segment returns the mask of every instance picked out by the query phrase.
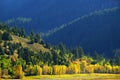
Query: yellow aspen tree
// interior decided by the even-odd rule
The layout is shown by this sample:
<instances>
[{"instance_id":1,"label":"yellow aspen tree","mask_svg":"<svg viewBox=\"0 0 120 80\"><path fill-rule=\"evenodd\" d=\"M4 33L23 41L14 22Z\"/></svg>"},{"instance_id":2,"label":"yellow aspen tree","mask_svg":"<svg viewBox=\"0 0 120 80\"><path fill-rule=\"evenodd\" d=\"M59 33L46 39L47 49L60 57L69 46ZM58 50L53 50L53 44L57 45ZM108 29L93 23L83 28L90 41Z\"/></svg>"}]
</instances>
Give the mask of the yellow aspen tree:
<instances>
[{"instance_id":1,"label":"yellow aspen tree","mask_svg":"<svg viewBox=\"0 0 120 80\"><path fill-rule=\"evenodd\" d=\"M29 75L31 74L31 71L33 67L32 65L27 65L27 68L25 70L25 74L26 72L28 76Z\"/></svg>"},{"instance_id":2,"label":"yellow aspen tree","mask_svg":"<svg viewBox=\"0 0 120 80\"><path fill-rule=\"evenodd\" d=\"M67 67L64 65L57 65L53 66L53 73L56 75L65 74L67 70Z\"/></svg>"},{"instance_id":3,"label":"yellow aspen tree","mask_svg":"<svg viewBox=\"0 0 120 80\"><path fill-rule=\"evenodd\" d=\"M106 71L106 70L105 66L104 66L97 64L95 66L95 73L105 73Z\"/></svg>"},{"instance_id":4,"label":"yellow aspen tree","mask_svg":"<svg viewBox=\"0 0 120 80\"><path fill-rule=\"evenodd\" d=\"M67 68L65 65L62 65L61 68L62 74L66 74Z\"/></svg>"},{"instance_id":5,"label":"yellow aspen tree","mask_svg":"<svg viewBox=\"0 0 120 80\"><path fill-rule=\"evenodd\" d=\"M42 75L42 68L40 66L36 65L34 66L36 70L36 72L35 70L36 75Z\"/></svg>"},{"instance_id":6,"label":"yellow aspen tree","mask_svg":"<svg viewBox=\"0 0 120 80\"><path fill-rule=\"evenodd\" d=\"M120 66L118 66L118 72L120 75Z\"/></svg>"},{"instance_id":7,"label":"yellow aspen tree","mask_svg":"<svg viewBox=\"0 0 120 80\"><path fill-rule=\"evenodd\" d=\"M112 66L110 65L105 65L106 71L106 73L112 73Z\"/></svg>"},{"instance_id":8,"label":"yellow aspen tree","mask_svg":"<svg viewBox=\"0 0 120 80\"><path fill-rule=\"evenodd\" d=\"M82 60L84 61L81 61L81 66L80 66L83 73L87 72L85 70L87 65L87 61L86 60Z\"/></svg>"},{"instance_id":9,"label":"yellow aspen tree","mask_svg":"<svg viewBox=\"0 0 120 80\"><path fill-rule=\"evenodd\" d=\"M120 73L119 70L120 72L120 67L118 66L113 66L113 73Z\"/></svg>"},{"instance_id":10,"label":"yellow aspen tree","mask_svg":"<svg viewBox=\"0 0 120 80\"><path fill-rule=\"evenodd\" d=\"M67 73L72 74L76 74L80 73L80 64L79 64L75 62L73 63L72 63L68 66Z\"/></svg>"},{"instance_id":11,"label":"yellow aspen tree","mask_svg":"<svg viewBox=\"0 0 120 80\"><path fill-rule=\"evenodd\" d=\"M48 74L51 75L52 75L53 71L53 69L50 65L48 69Z\"/></svg>"},{"instance_id":12,"label":"yellow aspen tree","mask_svg":"<svg viewBox=\"0 0 120 80\"><path fill-rule=\"evenodd\" d=\"M8 76L8 70L7 69L3 69L2 72L2 77L7 78Z\"/></svg>"},{"instance_id":13,"label":"yellow aspen tree","mask_svg":"<svg viewBox=\"0 0 120 80\"><path fill-rule=\"evenodd\" d=\"M95 64L94 68L94 72L97 73L98 73L101 71L99 70L100 68L99 69L100 65L99 64Z\"/></svg>"},{"instance_id":14,"label":"yellow aspen tree","mask_svg":"<svg viewBox=\"0 0 120 80\"><path fill-rule=\"evenodd\" d=\"M15 69L15 75L14 73L15 77L16 78L20 79L24 77L24 74L22 70L22 66L15 66L14 71Z\"/></svg>"},{"instance_id":15,"label":"yellow aspen tree","mask_svg":"<svg viewBox=\"0 0 120 80\"><path fill-rule=\"evenodd\" d=\"M86 67L86 72L89 73L94 73L94 65L90 65Z\"/></svg>"},{"instance_id":16,"label":"yellow aspen tree","mask_svg":"<svg viewBox=\"0 0 120 80\"><path fill-rule=\"evenodd\" d=\"M52 67L51 67L47 65L43 66L43 74L45 75L50 74L48 75L52 74L52 71L53 73Z\"/></svg>"},{"instance_id":17,"label":"yellow aspen tree","mask_svg":"<svg viewBox=\"0 0 120 80\"><path fill-rule=\"evenodd\" d=\"M0 80L2 76L2 71L0 67Z\"/></svg>"},{"instance_id":18,"label":"yellow aspen tree","mask_svg":"<svg viewBox=\"0 0 120 80\"><path fill-rule=\"evenodd\" d=\"M74 74L74 69L72 68L74 68L73 65L74 64L70 64L67 69L67 73L70 74Z\"/></svg>"},{"instance_id":19,"label":"yellow aspen tree","mask_svg":"<svg viewBox=\"0 0 120 80\"><path fill-rule=\"evenodd\" d=\"M58 75L59 71L58 69L58 65L54 65L56 66L53 66L53 73L56 75Z\"/></svg>"}]
</instances>

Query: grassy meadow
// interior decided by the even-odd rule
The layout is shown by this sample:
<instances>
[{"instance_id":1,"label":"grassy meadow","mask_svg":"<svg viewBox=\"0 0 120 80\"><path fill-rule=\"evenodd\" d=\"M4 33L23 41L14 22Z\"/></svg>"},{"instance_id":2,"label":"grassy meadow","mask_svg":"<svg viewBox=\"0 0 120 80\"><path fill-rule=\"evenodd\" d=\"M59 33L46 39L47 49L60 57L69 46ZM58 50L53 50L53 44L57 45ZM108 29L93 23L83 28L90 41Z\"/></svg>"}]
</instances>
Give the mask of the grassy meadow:
<instances>
[{"instance_id":1,"label":"grassy meadow","mask_svg":"<svg viewBox=\"0 0 120 80\"><path fill-rule=\"evenodd\" d=\"M25 79L28 80L26 79L32 80L36 79L45 80L120 80L120 74L66 74L64 75L47 75L33 76L26 77L23 79Z\"/></svg>"}]
</instances>

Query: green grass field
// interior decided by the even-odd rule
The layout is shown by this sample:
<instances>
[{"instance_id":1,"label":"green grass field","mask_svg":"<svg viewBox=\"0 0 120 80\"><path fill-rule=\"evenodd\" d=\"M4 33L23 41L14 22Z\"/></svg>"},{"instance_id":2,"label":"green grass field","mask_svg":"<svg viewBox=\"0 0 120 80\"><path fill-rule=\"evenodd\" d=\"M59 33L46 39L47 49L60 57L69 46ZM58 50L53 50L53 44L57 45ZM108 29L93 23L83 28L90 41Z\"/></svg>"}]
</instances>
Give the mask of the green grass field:
<instances>
[{"instance_id":1,"label":"green grass field","mask_svg":"<svg viewBox=\"0 0 120 80\"><path fill-rule=\"evenodd\" d=\"M66 74L64 75L47 75L33 76L26 77L23 79L27 79L31 80L35 79L44 80L120 80L120 74Z\"/></svg>"}]
</instances>

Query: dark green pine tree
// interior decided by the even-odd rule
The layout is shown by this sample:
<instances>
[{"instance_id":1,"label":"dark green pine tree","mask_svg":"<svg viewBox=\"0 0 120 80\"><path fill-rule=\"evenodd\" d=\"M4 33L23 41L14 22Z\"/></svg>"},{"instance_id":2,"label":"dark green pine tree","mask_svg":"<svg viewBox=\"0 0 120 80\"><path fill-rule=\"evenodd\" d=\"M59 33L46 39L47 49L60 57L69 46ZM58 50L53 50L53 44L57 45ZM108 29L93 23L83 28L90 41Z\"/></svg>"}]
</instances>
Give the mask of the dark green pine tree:
<instances>
[{"instance_id":1,"label":"dark green pine tree","mask_svg":"<svg viewBox=\"0 0 120 80\"><path fill-rule=\"evenodd\" d=\"M2 41L2 33L0 31L0 44Z\"/></svg>"},{"instance_id":2,"label":"dark green pine tree","mask_svg":"<svg viewBox=\"0 0 120 80\"><path fill-rule=\"evenodd\" d=\"M32 45L35 41L34 40L35 35L33 31L32 31L29 36L30 36L30 42Z\"/></svg>"},{"instance_id":3,"label":"dark green pine tree","mask_svg":"<svg viewBox=\"0 0 120 80\"><path fill-rule=\"evenodd\" d=\"M115 64L120 66L120 49L116 49L115 52L114 58L115 62Z\"/></svg>"},{"instance_id":4,"label":"dark green pine tree","mask_svg":"<svg viewBox=\"0 0 120 80\"><path fill-rule=\"evenodd\" d=\"M2 40L8 41L12 40L12 38L10 34L11 33L5 32L4 32L2 36Z\"/></svg>"},{"instance_id":5,"label":"dark green pine tree","mask_svg":"<svg viewBox=\"0 0 120 80\"><path fill-rule=\"evenodd\" d=\"M40 34L38 33L36 34L34 39L35 43L41 43L41 41Z\"/></svg>"},{"instance_id":6,"label":"dark green pine tree","mask_svg":"<svg viewBox=\"0 0 120 80\"><path fill-rule=\"evenodd\" d=\"M83 54L84 56L84 51L82 47L78 46L79 47L74 48L72 52L74 54L74 58L82 58Z\"/></svg>"}]
</instances>

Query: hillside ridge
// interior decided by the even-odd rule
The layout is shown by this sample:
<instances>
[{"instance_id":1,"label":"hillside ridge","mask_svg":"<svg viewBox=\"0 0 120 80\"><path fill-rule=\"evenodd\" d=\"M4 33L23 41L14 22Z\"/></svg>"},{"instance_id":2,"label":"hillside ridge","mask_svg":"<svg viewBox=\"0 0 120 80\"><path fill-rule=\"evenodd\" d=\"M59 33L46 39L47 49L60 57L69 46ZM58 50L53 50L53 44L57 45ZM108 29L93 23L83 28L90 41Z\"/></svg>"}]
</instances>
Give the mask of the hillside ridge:
<instances>
[{"instance_id":1,"label":"hillside ridge","mask_svg":"<svg viewBox=\"0 0 120 80\"><path fill-rule=\"evenodd\" d=\"M67 23L63 24L59 27L53 28L55 29L50 30L46 33L42 33L42 36L45 37L46 37L53 34L58 31L73 24L79 21L84 19L95 15L98 16L106 14L112 12L119 10L120 10L120 7L115 7L113 8L109 8L97 11L92 12L90 13L77 18Z\"/></svg>"}]
</instances>

